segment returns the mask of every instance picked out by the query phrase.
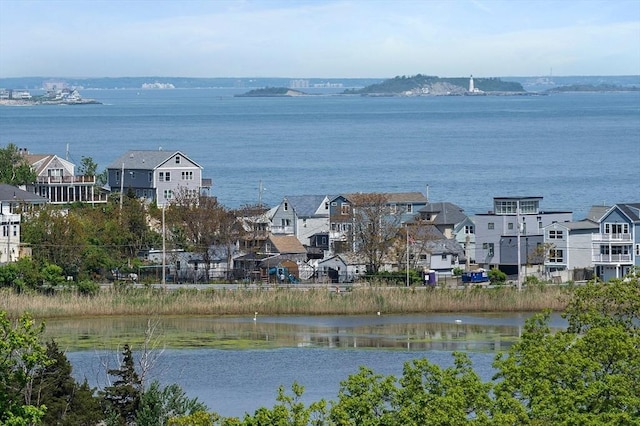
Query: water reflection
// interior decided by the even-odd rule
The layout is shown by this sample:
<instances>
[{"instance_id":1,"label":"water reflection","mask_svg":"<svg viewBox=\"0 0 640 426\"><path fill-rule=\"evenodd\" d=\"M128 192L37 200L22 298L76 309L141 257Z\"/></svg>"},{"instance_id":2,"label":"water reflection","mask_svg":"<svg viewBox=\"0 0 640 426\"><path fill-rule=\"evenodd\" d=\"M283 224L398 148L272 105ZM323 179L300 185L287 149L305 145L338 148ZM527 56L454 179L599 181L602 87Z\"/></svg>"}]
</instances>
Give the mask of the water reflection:
<instances>
[{"instance_id":1,"label":"water reflection","mask_svg":"<svg viewBox=\"0 0 640 426\"><path fill-rule=\"evenodd\" d=\"M432 314L434 315L348 316L270 316L229 317L172 317L152 318L132 317L53 320L47 321L46 336L57 340L62 347L68 350L99 349L110 349L123 343L135 344L144 340L145 331L153 328L153 339L166 347L186 349L192 348L239 349L284 348L289 347L426 350L500 351L509 347L521 333L527 314L455 315ZM560 328L566 325L559 316L553 316L551 327Z\"/></svg>"}]
</instances>

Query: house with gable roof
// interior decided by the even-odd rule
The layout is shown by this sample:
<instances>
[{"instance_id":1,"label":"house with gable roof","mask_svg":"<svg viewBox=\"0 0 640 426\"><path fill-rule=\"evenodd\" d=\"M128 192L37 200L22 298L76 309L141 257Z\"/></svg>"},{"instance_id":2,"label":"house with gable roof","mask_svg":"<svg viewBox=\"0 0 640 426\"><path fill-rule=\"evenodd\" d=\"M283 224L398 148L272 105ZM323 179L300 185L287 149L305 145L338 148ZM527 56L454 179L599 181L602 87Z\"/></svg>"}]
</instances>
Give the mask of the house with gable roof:
<instances>
[{"instance_id":1,"label":"house with gable roof","mask_svg":"<svg viewBox=\"0 0 640 426\"><path fill-rule=\"evenodd\" d=\"M596 275L604 281L614 278L623 278L635 267L640 267L640 203L629 203L627 204L614 204L599 220L599 232L592 235L592 257Z\"/></svg>"},{"instance_id":2,"label":"house with gable roof","mask_svg":"<svg viewBox=\"0 0 640 426\"><path fill-rule=\"evenodd\" d=\"M75 175L75 164L54 154L31 154L27 149L20 149L20 153L31 166L36 175L36 182L26 186L27 190L48 199L51 204L65 204L78 202L87 203L105 203L107 199L107 192L96 187L96 176Z\"/></svg>"},{"instance_id":3,"label":"house with gable roof","mask_svg":"<svg viewBox=\"0 0 640 426\"><path fill-rule=\"evenodd\" d=\"M271 230L272 234L295 235L302 244L306 246L310 246L312 236L321 233L326 233L329 229L329 202L330 196L324 195L303 195L301 196L285 196L280 204L276 206L271 218L272 223Z\"/></svg>"},{"instance_id":4,"label":"house with gable roof","mask_svg":"<svg viewBox=\"0 0 640 426\"><path fill-rule=\"evenodd\" d=\"M361 193L355 194L341 194L332 198L329 203L329 240L330 250L334 253L340 253L350 251L353 246L353 229L357 206L354 201L360 198L365 198L370 195L375 198L375 196L381 195L385 197L385 215L388 219L400 224L405 223L413 218L418 212L422 208L427 205L427 199L421 192L400 192L402 193L365 194Z\"/></svg>"},{"instance_id":5,"label":"house with gable roof","mask_svg":"<svg viewBox=\"0 0 640 426\"><path fill-rule=\"evenodd\" d=\"M107 167L108 179L108 184L112 192L125 192L132 191L137 198L141 198L150 202L154 201L160 206L170 203L180 191L186 191L192 194L198 195L209 190L211 186L211 179L204 179L202 175L202 167L183 153L179 151L147 150L130 150L115 160Z\"/></svg>"}]
</instances>

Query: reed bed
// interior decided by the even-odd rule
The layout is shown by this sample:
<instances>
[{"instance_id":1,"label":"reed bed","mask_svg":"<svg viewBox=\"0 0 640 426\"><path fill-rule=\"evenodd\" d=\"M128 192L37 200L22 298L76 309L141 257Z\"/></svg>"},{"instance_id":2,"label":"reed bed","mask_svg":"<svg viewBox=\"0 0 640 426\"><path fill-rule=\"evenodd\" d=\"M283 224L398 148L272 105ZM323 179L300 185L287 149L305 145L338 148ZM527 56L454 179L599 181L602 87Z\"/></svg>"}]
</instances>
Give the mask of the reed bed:
<instances>
[{"instance_id":1,"label":"reed bed","mask_svg":"<svg viewBox=\"0 0 640 426\"><path fill-rule=\"evenodd\" d=\"M377 313L396 314L462 312L472 313L487 312L533 312L548 309L555 311L564 310L569 290L554 286L528 288L519 291L513 288L477 289L423 289L376 287L355 288L350 292L335 293L323 288L305 290L289 289L274 289L266 290L248 289L228 290L222 289L165 291L158 289L129 289L124 291L104 290L94 296L83 296L70 293L61 293L52 295L32 294L17 294L6 289L0 292L0 310L6 310L9 316L14 318L27 311L36 318L49 318L151 315L212 315L216 316L251 315L255 312L265 315L364 315Z\"/></svg>"}]
</instances>

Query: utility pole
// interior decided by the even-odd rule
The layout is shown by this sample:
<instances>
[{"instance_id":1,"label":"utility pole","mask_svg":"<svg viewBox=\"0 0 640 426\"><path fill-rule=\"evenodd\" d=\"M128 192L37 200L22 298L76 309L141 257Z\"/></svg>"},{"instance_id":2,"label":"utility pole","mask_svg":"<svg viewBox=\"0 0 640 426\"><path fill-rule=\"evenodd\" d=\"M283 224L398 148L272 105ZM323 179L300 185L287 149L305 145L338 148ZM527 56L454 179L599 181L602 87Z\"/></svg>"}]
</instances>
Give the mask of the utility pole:
<instances>
[{"instance_id":1,"label":"utility pole","mask_svg":"<svg viewBox=\"0 0 640 426\"><path fill-rule=\"evenodd\" d=\"M517 280L517 288L520 292L522 286L520 269L521 261L521 251L520 253L521 245L520 236L521 232L520 213L520 200L516 200L516 213L517 221L516 225L517 239L517 271L518 275Z\"/></svg>"},{"instance_id":2,"label":"utility pole","mask_svg":"<svg viewBox=\"0 0 640 426\"><path fill-rule=\"evenodd\" d=\"M166 266L166 239L165 216L165 203L162 206L162 284L165 291L166 291L166 270L165 272ZM174 281L175 284L175 278Z\"/></svg>"}]
</instances>

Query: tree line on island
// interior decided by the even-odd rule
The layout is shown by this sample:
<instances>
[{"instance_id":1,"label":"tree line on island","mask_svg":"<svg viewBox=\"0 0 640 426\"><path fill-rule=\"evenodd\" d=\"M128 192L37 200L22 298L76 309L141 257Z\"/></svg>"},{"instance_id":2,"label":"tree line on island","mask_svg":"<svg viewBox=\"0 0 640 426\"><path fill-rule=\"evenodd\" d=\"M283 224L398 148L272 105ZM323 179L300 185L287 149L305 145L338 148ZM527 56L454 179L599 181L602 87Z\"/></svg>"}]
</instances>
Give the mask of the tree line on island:
<instances>
[{"instance_id":1,"label":"tree line on island","mask_svg":"<svg viewBox=\"0 0 640 426\"><path fill-rule=\"evenodd\" d=\"M110 384L102 389L91 388L86 381L78 382L73 378L71 365L54 341L42 343L43 324L38 324L26 313L16 320L10 320L3 310L0 315L0 425L41 425L170 426L344 425L398 426L451 425L532 425L545 424L634 425L640 418L640 270L622 279L615 279L607 283L593 282L571 289L571 298L563 314L568 323L566 330L551 332L548 311L527 320L522 337L507 351L496 356L493 366L497 372L489 382L483 382L474 370L469 357L463 353L453 353L453 366L442 368L423 358L405 363L401 377L380 375L366 366L341 381L336 400L303 401L304 387L295 382L289 391L280 386L274 407L262 407L240 418L220 416L195 398L189 398L177 384L163 385L157 381L146 383L145 379L153 365L146 342L141 348L122 347L119 368L109 369Z\"/></svg>"}]
</instances>

